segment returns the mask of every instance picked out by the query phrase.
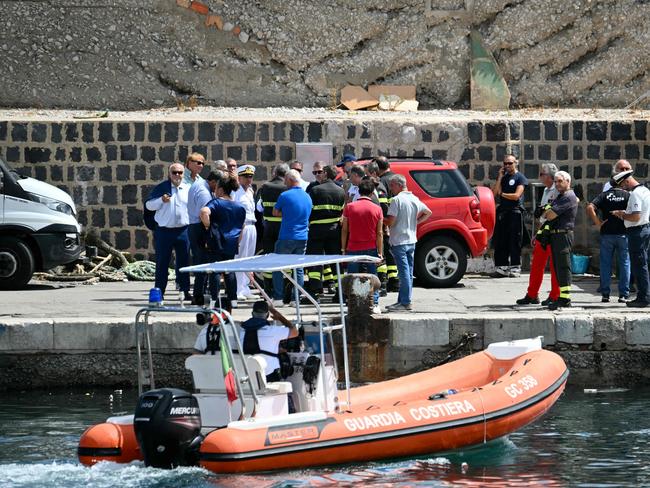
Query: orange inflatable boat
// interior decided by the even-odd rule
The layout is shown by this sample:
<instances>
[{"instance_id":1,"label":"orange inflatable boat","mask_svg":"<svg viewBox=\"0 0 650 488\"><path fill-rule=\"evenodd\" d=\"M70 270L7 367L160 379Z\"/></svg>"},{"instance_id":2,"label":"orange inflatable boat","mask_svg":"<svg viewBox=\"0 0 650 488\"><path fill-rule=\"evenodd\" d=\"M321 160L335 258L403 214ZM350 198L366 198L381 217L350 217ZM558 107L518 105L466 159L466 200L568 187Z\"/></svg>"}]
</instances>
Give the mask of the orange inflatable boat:
<instances>
[{"instance_id":1,"label":"orange inflatable boat","mask_svg":"<svg viewBox=\"0 0 650 488\"><path fill-rule=\"evenodd\" d=\"M112 418L86 430L80 439L78 453L81 462L88 466L100 461L128 462L143 459L146 465L167 468L184 465L199 465L218 473L253 472L426 455L480 444L507 435L528 424L549 410L563 392L569 371L560 356L542 348L541 337L491 344L485 350L431 369L399 378L354 388L349 385L344 313L341 306L341 323L329 325L319 317L315 327L317 353L301 351L290 353L294 372L283 381L266 383L264 355L243 355L237 326L228 313L222 310L206 310L220 326L225 345L216 355L192 355L186 359L185 366L193 374L194 392L170 388L155 389L153 371L143 370L153 365L147 317L152 312L191 312L195 310L150 307L139 311L136 320L139 386L141 395L133 415ZM338 381L338 366L331 334L342 330L344 384ZM307 264L283 262L274 271ZM339 260L363 259L358 257L334 257L338 267ZM141 344L147 347L147 360L142 360ZM240 271L239 266L225 271Z\"/></svg>"}]
</instances>

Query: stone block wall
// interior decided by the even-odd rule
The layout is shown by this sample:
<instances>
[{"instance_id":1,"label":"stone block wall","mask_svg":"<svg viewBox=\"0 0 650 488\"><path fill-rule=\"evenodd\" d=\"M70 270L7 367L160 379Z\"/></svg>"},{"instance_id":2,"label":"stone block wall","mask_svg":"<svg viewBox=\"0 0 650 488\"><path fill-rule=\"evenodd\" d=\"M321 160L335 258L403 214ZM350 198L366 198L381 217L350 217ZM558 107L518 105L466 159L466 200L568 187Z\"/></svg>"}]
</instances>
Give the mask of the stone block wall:
<instances>
[{"instance_id":1,"label":"stone block wall","mask_svg":"<svg viewBox=\"0 0 650 488\"><path fill-rule=\"evenodd\" d=\"M69 192L78 206L78 218L82 225L99 229L103 238L123 250L145 257L153 252L151 234L143 225L142 212L143 202L152 186L166 177L166 168L173 161L183 161L191 151L201 152L209 161L229 157L257 165L256 184L267 180L273 165L295 159L295 142L332 142L334 162L345 152L353 152L359 157L382 155L394 157L422 157L457 161L461 171L472 183L489 185L494 181L504 155L511 152L520 158L520 170L530 179L536 179L542 162L554 162L573 176L575 190L583 205L595 196L609 176L613 162L620 157L630 159L640 180L646 180L650 158L650 143L648 139L648 118L631 118L627 112L620 112L619 116L592 120L584 115L573 120L550 115L524 119L519 113L491 119L484 114L442 117L425 112L406 116L368 113L355 115L344 112L313 111L311 116L281 120L271 113L265 118L243 116L239 119L221 120L188 113L174 119L168 113L152 121L150 116L89 120L18 117L0 114L0 156L21 173L49 182ZM579 212L577 244L595 247L595 233L587 226L583 212ZM532 196L529 188L526 199L529 206Z\"/></svg>"}]
</instances>

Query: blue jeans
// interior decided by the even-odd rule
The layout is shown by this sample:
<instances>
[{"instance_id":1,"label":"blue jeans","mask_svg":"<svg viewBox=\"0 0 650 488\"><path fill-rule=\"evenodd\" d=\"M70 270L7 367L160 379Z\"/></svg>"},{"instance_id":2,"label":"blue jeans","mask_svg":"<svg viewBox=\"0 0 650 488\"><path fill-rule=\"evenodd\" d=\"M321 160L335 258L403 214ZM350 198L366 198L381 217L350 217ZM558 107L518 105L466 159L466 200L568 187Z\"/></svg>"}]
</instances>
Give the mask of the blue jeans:
<instances>
[{"instance_id":1,"label":"blue jeans","mask_svg":"<svg viewBox=\"0 0 650 488\"><path fill-rule=\"evenodd\" d=\"M366 272L372 274L377 275L377 265L373 263L348 263L347 268L347 273L356 273L360 272L361 265L366 268ZM351 256L366 255L375 257L379 257L376 249L368 249L370 250L350 251L346 251L346 254ZM379 301L379 291L375 291L373 294L373 299L374 305L378 305Z\"/></svg>"},{"instance_id":2,"label":"blue jeans","mask_svg":"<svg viewBox=\"0 0 650 488\"><path fill-rule=\"evenodd\" d=\"M400 283L399 282L398 303L404 305L409 305L411 302L413 282L414 258L415 244L405 244L403 245L391 246L390 251L395 259Z\"/></svg>"},{"instance_id":3,"label":"blue jeans","mask_svg":"<svg viewBox=\"0 0 650 488\"><path fill-rule=\"evenodd\" d=\"M176 228L172 228L158 227L154 232L154 243L156 264L155 279L155 286L160 289L163 294L165 293L168 281L168 270L172 255L172 251L175 251L175 259L176 281L181 291L185 292L189 292L190 286L190 273L180 273L178 269L189 265L190 246L187 229L187 226Z\"/></svg>"},{"instance_id":4,"label":"blue jeans","mask_svg":"<svg viewBox=\"0 0 650 488\"><path fill-rule=\"evenodd\" d=\"M277 240L273 251L278 254L289 254L304 255L305 253L307 242L306 240ZM283 276L281 272L273 272L273 298L277 300L283 300ZM297 282L302 287L304 284L303 268L296 269Z\"/></svg>"},{"instance_id":5,"label":"blue jeans","mask_svg":"<svg viewBox=\"0 0 650 488\"><path fill-rule=\"evenodd\" d=\"M650 245L650 226L648 224L641 226L630 227L625 230L628 238L631 266L634 271L637 284L637 293L636 300L641 301L650 302L650 295L648 294L650 286L650 281L648 269L648 252Z\"/></svg>"},{"instance_id":6,"label":"blue jeans","mask_svg":"<svg viewBox=\"0 0 650 488\"><path fill-rule=\"evenodd\" d=\"M628 240L626 235L601 234L600 239L600 291L602 295L610 295L610 290L613 258L615 252L617 253L618 273L618 290L620 298L629 296L630 289L630 259L628 249Z\"/></svg>"}]
</instances>

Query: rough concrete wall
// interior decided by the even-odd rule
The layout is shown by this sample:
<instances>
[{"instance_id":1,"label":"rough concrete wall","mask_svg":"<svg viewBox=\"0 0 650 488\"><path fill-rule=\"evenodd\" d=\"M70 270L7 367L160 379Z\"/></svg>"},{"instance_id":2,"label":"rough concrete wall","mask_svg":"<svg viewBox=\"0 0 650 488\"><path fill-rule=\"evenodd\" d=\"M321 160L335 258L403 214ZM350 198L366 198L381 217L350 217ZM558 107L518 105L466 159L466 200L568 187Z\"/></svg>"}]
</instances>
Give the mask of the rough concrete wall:
<instances>
[{"instance_id":1,"label":"rough concrete wall","mask_svg":"<svg viewBox=\"0 0 650 488\"><path fill-rule=\"evenodd\" d=\"M153 185L165 178L167 165L174 161L184 161L189 151L199 151L210 161L227 157L254 163L258 168L255 178L258 185L266 179L275 164L296 159L296 143L327 142L332 144L334 161L345 152L353 152L358 156L427 157L458 162L460 170L474 184L490 185L495 179L504 155L511 152L519 157L521 171L532 180L537 180L541 163L551 161L572 174L575 191L583 206L597 195L610 174L612 162L621 157L630 159L640 180L647 179L650 159L648 115L622 113L614 119L587 118L581 113L576 120L558 119L550 115L515 113L510 116L477 119L475 113L461 119L400 117L392 118L375 114L352 118L345 112L332 113L319 109L280 121L269 111L227 120L214 119L215 112L170 113L152 118L150 114L130 114L129 118L117 118L83 121L71 118L13 117L9 121L0 114L0 155L21 172L57 185L70 193L78 206L78 216L81 224L101 230L101 237L121 249L147 256L153 249L151 234L143 225L142 214L143 202ZM587 248L597 248L596 232L580 210L577 222L576 243ZM532 205L533 196L530 187L526 194L527 205Z\"/></svg>"},{"instance_id":2,"label":"rough concrete wall","mask_svg":"<svg viewBox=\"0 0 650 488\"><path fill-rule=\"evenodd\" d=\"M131 109L176 104L176 100L195 95L200 103L230 106L327 106L334 103L336 89L347 83L366 85L372 83L417 84L421 108L469 106L469 31L478 30L500 65L513 97L512 106L586 106L621 107L650 90L647 72L650 65L650 4L642 0L379 0L318 2L314 0L257 1L243 0L237 2L174 0L61 0L26 2L0 0L0 50L4 62L0 74L0 106Z\"/></svg>"}]
</instances>

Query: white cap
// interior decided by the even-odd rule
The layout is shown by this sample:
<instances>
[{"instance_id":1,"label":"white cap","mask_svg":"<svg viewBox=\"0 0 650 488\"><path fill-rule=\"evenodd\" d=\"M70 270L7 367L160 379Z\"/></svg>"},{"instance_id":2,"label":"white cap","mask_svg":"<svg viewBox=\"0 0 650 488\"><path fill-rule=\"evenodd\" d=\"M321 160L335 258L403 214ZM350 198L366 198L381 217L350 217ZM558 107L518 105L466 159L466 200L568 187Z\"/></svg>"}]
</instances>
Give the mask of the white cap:
<instances>
[{"instance_id":1,"label":"white cap","mask_svg":"<svg viewBox=\"0 0 650 488\"><path fill-rule=\"evenodd\" d=\"M237 168L237 172L239 176L252 175L256 174L255 173L255 168L253 165L247 164L246 165L242 165Z\"/></svg>"}]
</instances>

